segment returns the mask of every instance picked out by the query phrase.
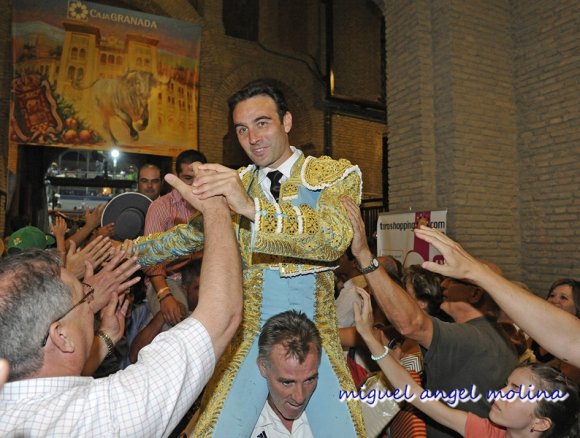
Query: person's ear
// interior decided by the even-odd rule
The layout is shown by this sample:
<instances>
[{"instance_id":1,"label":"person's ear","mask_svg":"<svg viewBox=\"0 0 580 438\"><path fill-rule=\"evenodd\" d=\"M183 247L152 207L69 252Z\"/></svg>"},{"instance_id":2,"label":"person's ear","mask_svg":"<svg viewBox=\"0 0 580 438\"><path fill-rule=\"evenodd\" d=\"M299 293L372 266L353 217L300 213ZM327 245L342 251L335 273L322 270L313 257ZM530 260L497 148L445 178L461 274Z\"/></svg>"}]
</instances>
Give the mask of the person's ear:
<instances>
[{"instance_id":1,"label":"person's ear","mask_svg":"<svg viewBox=\"0 0 580 438\"><path fill-rule=\"evenodd\" d=\"M257 360L257 364L261 375L262 377L267 378L267 367L265 363L259 357Z\"/></svg>"},{"instance_id":2,"label":"person's ear","mask_svg":"<svg viewBox=\"0 0 580 438\"><path fill-rule=\"evenodd\" d=\"M291 113L287 111L284 115L282 120L284 128L285 133L289 133L292 127L292 117Z\"/></svg>"},{"instance_id":3,"label":"person's ear","mask_svg":"<svg viewBox=\"0 0 580 438\"><path fill-rule=\"evenodd\" d=\"M66 353L73 353L75 349L74 341L68 335L68 331L64 324L63 326L62 320L52 323L49 329L49 336L52 342L61 352Z\"/></svg>"},{"instance_id":4,"label":"person's ear","mask_svg":"<svg viewBox=\"0 0 580 438\"><path fill-rule=\"evenodd\" d=\"M532 423L531 431L542 432L544 432L550 429L552 425L552 421L548 418L543 417L541 418L536 418Z\"/></svg>"}]
</instances>

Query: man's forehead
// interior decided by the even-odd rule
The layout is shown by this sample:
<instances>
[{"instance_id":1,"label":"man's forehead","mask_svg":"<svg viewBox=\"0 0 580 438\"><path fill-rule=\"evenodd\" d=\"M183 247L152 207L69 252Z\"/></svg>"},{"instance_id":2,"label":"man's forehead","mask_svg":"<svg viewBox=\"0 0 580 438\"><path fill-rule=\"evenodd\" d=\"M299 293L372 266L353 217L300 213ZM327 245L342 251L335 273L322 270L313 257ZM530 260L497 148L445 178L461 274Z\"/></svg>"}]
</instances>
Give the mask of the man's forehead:
<instances>
[{"instance_id":1,"label":"man's forehead","mask_svg":"<svg viewBox=\"0 0 580 438\"><path fill-rule=\"evenodd\" d=\"M258 120L262 118L272 118L272 114L277 114L277 109L276 104L270 96L264 95L256 95L240 102L236 105L233 111L233 120L234 124L243 123Z\"/></svg>"},{"instance_id":2,"label":"man's forehead","mask_svg":"<svg viewBox=\"0 0 580 438\"><path fill-rule=\"evenodd\" d=\"M158 178L160 175L160 170L156 168L150 167L146 167L148 168L143 168L140 173L140 177L151 177Z\"/></svg>"},{"instance_id":3,"label":"man's forehead","mask_svg":"<svg viewBox=\"0 0 580 438\"><path fill-rule=\"evenodd\" d=\"M194 163L180 163L180 169L178 169L178 173L180 174L191 175L195 175L195 172L192 167Z\"/></svg>"},{"instance_id":4,"label":"man's forehead","mask_svg":"<svg viewBox=\"0 0 580 438\"><path fill-rule=\"evenodd\" d=\"M319 353L313 343L309 343L309 352L301 363L299 359L296 355L291 354L285 346L281 344L274 345L270 354L270 363L281 373L285 373L292 374L304 370L313 371L317 370L319 361Z\"/></svg>"}]
</instances>

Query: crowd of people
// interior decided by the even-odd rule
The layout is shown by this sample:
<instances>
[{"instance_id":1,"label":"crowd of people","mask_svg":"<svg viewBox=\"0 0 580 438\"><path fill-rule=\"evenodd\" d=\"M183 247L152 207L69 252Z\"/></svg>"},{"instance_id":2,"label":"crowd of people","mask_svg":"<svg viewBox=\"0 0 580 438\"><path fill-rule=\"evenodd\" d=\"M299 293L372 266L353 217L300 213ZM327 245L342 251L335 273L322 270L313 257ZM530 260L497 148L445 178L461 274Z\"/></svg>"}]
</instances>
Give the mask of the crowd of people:
<instances>
[{"instance_id":1,"label":"crowd of people","mask_svg":"<svg viewBox=\"0 0 580 438\"><path fill-rule=\"evenodd\" d=\"M63 217L56 217L49 234L29 225L9 235L0 268L0 436L177 436L181 431L195 437L454 437L571 437L580 435L580 283L572 279L555 280L544 299L507 279L493 262L478 260L444 234L421 225L414 235L434 246L445 257L442 264L431 262L403 267L394 257L375 257L369 246L360 210L361 172L346 160L306 157L288 142L293 119L281 91L265 83L252 83L233 95L228 102L238 141L254 164L235 170L210 162L198 151L185 151L177 157L175 173L164 176L174 190L160 197L162 179L159 167L149 163L139 168L138 191L152 200L145 221L145 234L132 241L114 242L114 224L99 226L104 205L85 213L85 225L72 233ZM391 413L382 402L362 410L370 389L379 379L407 396Z\"/></svg>"}]
</instances>

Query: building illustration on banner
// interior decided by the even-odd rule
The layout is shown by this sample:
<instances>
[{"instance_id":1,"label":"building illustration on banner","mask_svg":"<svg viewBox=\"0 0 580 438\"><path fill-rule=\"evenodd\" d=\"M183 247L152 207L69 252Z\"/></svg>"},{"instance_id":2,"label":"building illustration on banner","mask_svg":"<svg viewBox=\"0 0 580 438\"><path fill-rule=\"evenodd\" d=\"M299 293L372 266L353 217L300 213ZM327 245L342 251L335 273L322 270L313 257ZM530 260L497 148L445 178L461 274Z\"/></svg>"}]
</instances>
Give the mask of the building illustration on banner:
<instances>
[{"instance_id":1,"label":"building illustration on banner","mask_svg":"<svg viewBox=\"0 0 580 438\"><path fill-rule=\"evenodd\" d=\"M14 70L13 75L13 98L11 104L11 140L20 143L86 146L117 146L131 152L151 153L152 146L157 154L173 155L173 148L197 147L197 122L200 42L201 30L199 25L78 0L69 2L54 0L39 5L31 0L23 0L14 4L13 39Z\"/></svg>"}]
</instances>

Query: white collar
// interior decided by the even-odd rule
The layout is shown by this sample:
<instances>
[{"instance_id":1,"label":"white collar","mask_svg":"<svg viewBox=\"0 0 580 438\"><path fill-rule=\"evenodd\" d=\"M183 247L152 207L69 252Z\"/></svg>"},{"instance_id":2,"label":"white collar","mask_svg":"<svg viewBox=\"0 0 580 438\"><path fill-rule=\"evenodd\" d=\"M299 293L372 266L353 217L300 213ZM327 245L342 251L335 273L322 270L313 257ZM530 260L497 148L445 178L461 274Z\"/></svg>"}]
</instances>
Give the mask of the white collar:
<instances>
[{"instance_id":1,"label":"white collar","mask_svg":"<svg viewBox=\"0 0 580 438\"><path fill-rule=\"evenodd\" d=\"M287 180L291 175L292 168L298 160L302 154L302 152L291 145L290 147L292 151L292 155L277 168L275 169L267 167L260 168L259 173L259 178L261 182L265 178L268 173L274 170L280 171Z\"/></svg>"},{"instance_id":2,"label":"white collar","mask_svg":"<svg viewBox=\"0 0 580 438\"><path fill-rule=\"evenodd\" d=\"M276 424L280 427L284 428L285 431L288 432L281 420L273 409L268 401L265 402L265 407L268 412L268 417L269 421L264 424ZM293 421L292 426L292 431L288 434L296 433L300 427L304 425L309 428L308 419L304 410L299 417Z\"/></svg>"}]
</instances>

